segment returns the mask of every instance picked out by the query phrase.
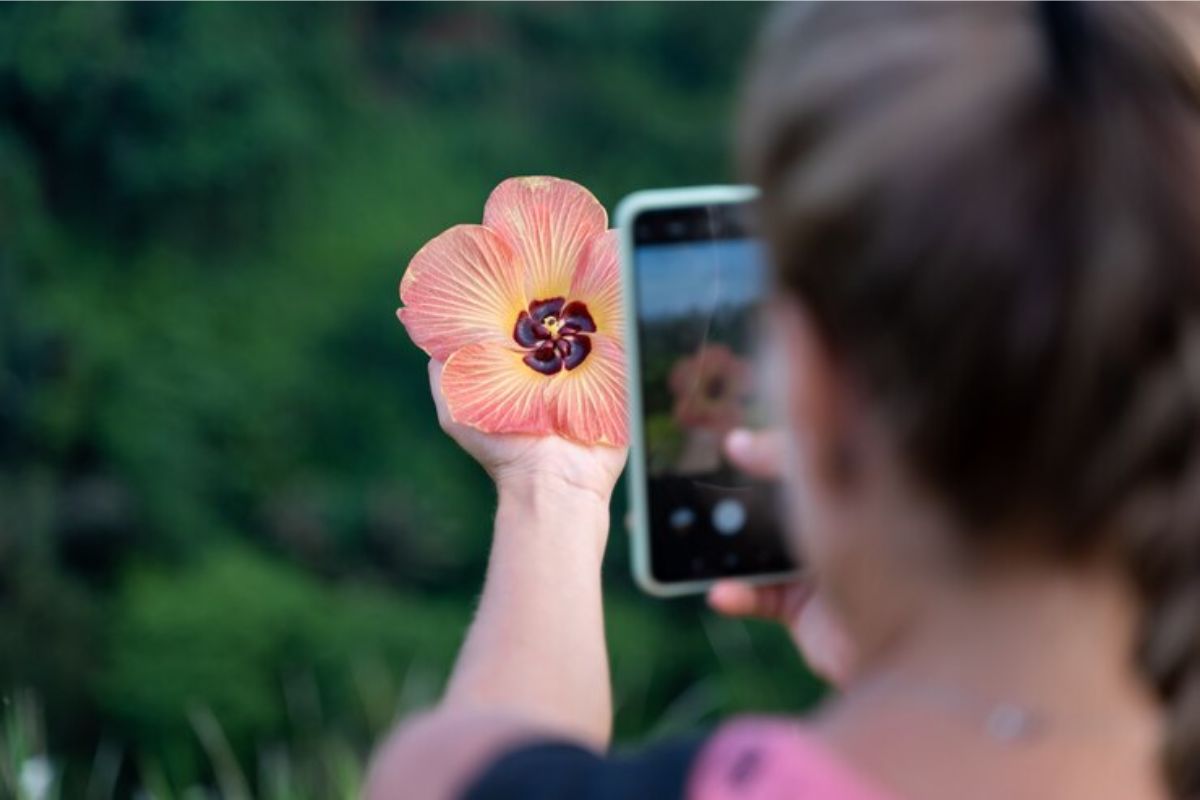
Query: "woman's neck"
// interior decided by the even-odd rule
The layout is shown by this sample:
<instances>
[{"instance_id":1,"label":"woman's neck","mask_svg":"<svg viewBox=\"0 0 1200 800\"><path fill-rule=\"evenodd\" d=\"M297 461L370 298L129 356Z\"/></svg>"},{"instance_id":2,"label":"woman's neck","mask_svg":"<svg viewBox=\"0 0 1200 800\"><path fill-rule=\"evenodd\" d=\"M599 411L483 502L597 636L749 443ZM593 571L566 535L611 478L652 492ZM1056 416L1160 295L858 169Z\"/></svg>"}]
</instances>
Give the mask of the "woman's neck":
<instances>
[{"instance_id":1,"label":"woman's neck","mask_svg":"<svg viewBox=\"0 0 1200 800\"><path fill-rule=\"evenodd\" d=\"M1136 669L1134 657L1139 607L1127 583L1110 571L1023 566L961 582L931 583L910 590L913 603L900 626L888 609L880 612L894 626L891 636L877 635L844 694L825 713L822 724L831 739L904 796L951 797L964 786L991 782L1003 796L1027 796L1039 785L1037 796L1124 798L1159 797L1157 755L1161 732L1161 710ZM991 710L1014 709L1038 722L1029 742L993 735ZM1048 783L1040 777L1051 764L1063 766ZM932 770L925 776L911 774L921 762ZM1096 772L1097 759L1107 771Z\"/></svg>"},{"instance_id":2,"label":"woman's neck","mask_svg":"<svg viewBox=\"0 0 1200 800\"><path fill-rule=\"evenodd\" d=\"M1133 590L1115 571L1098 567L1073 569L1025 564L953 581L935 582L913 589L911 611L890 637L880 638L877 652L866 652L860 675L863 681L883 672L896 677L957 686L973 692L1037 706L1049 714L1077 707L1097 711L1112 707L1154 707L1148 691L1138 673L1134 659L1140 612Z\"/></svg>"}]
</instances>

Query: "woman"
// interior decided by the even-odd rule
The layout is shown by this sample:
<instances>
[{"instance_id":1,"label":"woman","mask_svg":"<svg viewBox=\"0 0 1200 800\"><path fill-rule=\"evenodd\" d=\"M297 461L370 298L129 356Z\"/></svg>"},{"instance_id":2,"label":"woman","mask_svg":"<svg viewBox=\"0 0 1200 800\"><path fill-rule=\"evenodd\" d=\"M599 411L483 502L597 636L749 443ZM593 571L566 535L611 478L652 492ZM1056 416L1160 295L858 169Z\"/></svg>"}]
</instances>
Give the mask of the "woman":
<instances>
[{"instance_id":1,"label":"woman","mask_svg":"<svg viewBox=\"0 0 1200 800\"><path fill-rule=\"evenodd\" d=\"M790 490L789 523L810 576L804 585L763 589L720 584L709 598L720 611L779 615L795 627L804 653L841 683L841 694L808 720L734 720L703 740L674 742L625 760L605 758L612 713L603 636L600 573L611 493L626 453L550 439L487 436L453 423L440 403L438 363L430 371L443 428L490 471L500 493L493 550L482 603L439 707L402 724L376 757L372 798L870 798L1076 798L1124 800L1200 797L1200 199L1200 76L1182 35L1190 11L1129 5L1090 6L849 4L787 10L772 21L743 115L746 175L763 189L762 217L782 291L770 318L780 436L730 435L729 454L748 468L780 475Z\"/></svg>"}]
</instances>

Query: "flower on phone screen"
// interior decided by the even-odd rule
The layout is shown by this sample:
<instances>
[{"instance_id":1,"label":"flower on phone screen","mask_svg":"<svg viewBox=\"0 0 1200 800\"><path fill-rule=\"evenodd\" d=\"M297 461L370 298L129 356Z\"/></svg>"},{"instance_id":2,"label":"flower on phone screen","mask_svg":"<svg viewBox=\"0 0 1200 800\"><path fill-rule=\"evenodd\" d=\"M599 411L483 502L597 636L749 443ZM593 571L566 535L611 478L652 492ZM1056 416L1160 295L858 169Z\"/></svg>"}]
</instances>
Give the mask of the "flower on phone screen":
<instances>
[{"instance_id":1,"label":"flower on phone screen","mask_svg":"<svg viewBox=\"0 0 1200 800\"><path fill-rule=\"evenodd\" d=\"M746 405L752 386L752 368L746 360L738 356L727 345L706 343L693 354L679 359L670 370L669 383L674 398L673 415L677 423L684 428L709 430L723 433L741 424L744 419Z\"/></svg>"},{"instance_id":2,"label":"flower on phone screen","mask_svg":"<svg viewBox=\"0 0 1200 800\"><path fill-rule=\"evenodd\" d=\"M554 177L523 177L506 180L494 189L485 205L482 225L456 225L430 241L413 256L400 284L399 317L413 341L433 358L445 362L441 386L451 415L457 421L489 433L555 434L588 444L624 445L628 442L620 286L616 232L607 229L606 210L584 186Z\"/></svg>"}]
</instances>

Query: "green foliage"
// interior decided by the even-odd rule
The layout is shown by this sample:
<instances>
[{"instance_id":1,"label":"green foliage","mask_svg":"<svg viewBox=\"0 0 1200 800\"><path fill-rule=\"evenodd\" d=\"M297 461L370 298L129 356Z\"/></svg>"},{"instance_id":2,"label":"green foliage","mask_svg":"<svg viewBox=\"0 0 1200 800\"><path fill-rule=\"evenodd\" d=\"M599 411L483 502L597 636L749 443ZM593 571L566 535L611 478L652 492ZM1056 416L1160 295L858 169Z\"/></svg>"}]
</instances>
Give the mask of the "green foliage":
<instances>
[{"instance_id":1,"label":"green foliage","mask_svg":"<svg viewBox=\"0 0 1200 800\"><path fill-rule=\"evenodd\" d=\"M63 760L64 796L82 796L96 763L115 763L117 795L142 784L162 798L197 780L225 786L236 768L250 790L272 798L352 795L356 762L396 712L433 699L470 613L485 562L492 497L484 475L438 431L425 379L425 360L395 322L396 285L411 252L446 226L479 218L489 188L511 174L557 174L586 183L609 205L636 188L726 180L733 86L761 8L738 4L0 5L0 687L30 686L43 698L49 749ZM618 734L627 741L680 729L737 709L803 706L815 692L779 631L713 620L694 604L664 604L636 595L629 584L624 537L614 536L608 574Z\"/></svg>"},{"instance_id":2,"label":"green foliage","mask_svg":"<svg viewBox=\"0 0 1200 800\"><path fill-rule=\"evenodd\" d=\"M195 731L211 732L201 738L212 755L215 729L236 751L253 752L258 745L297 736L321 738L325 728L380 734L400 702L400 684L392 675L445 673L469 614L460 603L424 600L361 584L332 586L285 565L243 551L225 549L208 553L188 569L172 572L141 568L132 571L111 611L111 655L100 676L98 691L102 712L128 731L131 748L167 765L168 773L185 778L196 771ZM433 686L417 700L431 700Z\"/></svg>"}]
</instances>

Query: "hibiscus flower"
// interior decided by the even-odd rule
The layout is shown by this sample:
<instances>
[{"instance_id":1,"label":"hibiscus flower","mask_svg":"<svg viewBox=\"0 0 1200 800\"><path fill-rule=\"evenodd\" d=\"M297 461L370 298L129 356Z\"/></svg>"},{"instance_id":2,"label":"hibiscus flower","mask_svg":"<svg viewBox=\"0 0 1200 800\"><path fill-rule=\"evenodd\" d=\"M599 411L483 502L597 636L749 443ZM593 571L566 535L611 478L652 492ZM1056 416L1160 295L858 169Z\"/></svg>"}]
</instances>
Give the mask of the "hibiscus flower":
<instances>
[{"instance_id":1,"label":"hibiscus flower","mask_svg":"<svg viewBox=\"0 0 1200 800\"><path fill-rule=\"evenodd\" d=\"M485 205L482 225L456 225L428 242L411 260L399 286L402 304L397 314L415 343L433 358L445 362L441 386L451 415L457 421L489 433L556 434L585 444L625 445L628 441L621 297L616 232L607 229L607 212L587 189L573 182L551 177L524 177L505 180L491 194Z\"/></svg>"},{"instance_id":2,"label":"hibiscus flower","mask_svg":"<svg viewBox=\"0 0 1200 800\"><path fill-rule=\"evenodd\" d=\"M752 369L748 363L723 344L704 344L692 355L681 358L673 365L669 378L669 385L675 397L673 415L678 423L685 428L713 430L722 433L742 424L746 403L752 388Z\"/></svg>"}]
</instances>

